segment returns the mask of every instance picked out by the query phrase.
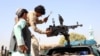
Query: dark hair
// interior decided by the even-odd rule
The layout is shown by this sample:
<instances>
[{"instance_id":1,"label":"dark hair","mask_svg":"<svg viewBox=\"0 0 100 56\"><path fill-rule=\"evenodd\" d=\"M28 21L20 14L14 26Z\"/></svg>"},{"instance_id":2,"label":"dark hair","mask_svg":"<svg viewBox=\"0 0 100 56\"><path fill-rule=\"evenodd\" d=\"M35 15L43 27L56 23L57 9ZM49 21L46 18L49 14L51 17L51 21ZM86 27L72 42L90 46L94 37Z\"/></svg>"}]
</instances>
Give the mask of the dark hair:
<instances>
[{"instance_id":1,"label":"dark hair","mask_svg":"<svg viewBox=\"0 0 100 56\"><path fill-rule=\"evenodd\" d=\"M21 8L17 10L16 14L18 17L18 18L22 17L24 13L28 13L29 12L25 9L21 9Z\"/></svg>"},{"instance_id":2,"label":"dark hair","mask_svg":"<svg viewBox=\"0 0 100 56\"><path fill-rule=\"evenodd\" d=\"M44 6L40 5L39 4L36 8L35 6L35 10L34 8L35 12L40 13L43 15L45 14L45 10Z\"/></svg>"}]
</instances>

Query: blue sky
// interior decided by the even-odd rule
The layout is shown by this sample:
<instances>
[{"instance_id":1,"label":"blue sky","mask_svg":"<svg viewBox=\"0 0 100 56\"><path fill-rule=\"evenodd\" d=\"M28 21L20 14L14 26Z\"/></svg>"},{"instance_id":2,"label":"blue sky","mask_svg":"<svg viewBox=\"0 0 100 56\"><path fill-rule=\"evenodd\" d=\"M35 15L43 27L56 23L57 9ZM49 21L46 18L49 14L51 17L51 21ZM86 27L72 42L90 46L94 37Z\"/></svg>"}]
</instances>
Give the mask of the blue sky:
<instances>
[{"instance_id":1,"label":"blue sky","mask_svg":"<svg viewBox=\"0 0 100 56\"><path fill-rule=\"evenodd\" d=\"M52 24L52 18L54 18L56 22L56 25L60 24L59 23L58 18L58 14L61 14L63 17L65 21L64 22L65 25L71 25L76 24L77 20L78 22L83 24L83 27L80 27L74 30L70 30L69 32L74 32L79 33L85 35L88 39L89 35L89 30L88 30L90 25L92 25L93 31L94 29L94 33L95 39L96 39L98 43L100 43L99 34L100 36L99 32L100 34L100 24L99 26L100 18L100 0L0 0L0 26L1 26L0 29L0 46L4 44L6 46L10 45L9 44L11 33L12 30L14 25L14 17L16 16L15 13L17 8L25 8L30 11L31 10L33 10L36 6L41 4L41 5L45 6L46 10L46 14L43 16L39 18L44 18L46 16L52 11L52 13L50 17L49 18L48 22L41 25L38 25L39 28L45 30L48 26ZM38 37L42 36L43 35L38 35Z\"/></svg>"}]
</instances>

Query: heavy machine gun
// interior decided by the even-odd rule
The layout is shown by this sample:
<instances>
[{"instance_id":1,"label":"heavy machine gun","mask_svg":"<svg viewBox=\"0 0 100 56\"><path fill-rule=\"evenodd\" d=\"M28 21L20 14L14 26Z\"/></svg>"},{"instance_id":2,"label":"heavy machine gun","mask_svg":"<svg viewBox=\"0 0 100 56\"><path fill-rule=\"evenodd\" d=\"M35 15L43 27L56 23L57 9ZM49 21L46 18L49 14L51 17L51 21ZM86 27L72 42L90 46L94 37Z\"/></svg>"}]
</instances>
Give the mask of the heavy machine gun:
<instances>
[{"instance_id":1,"label":"heavy machine gun","mask_svg":"<svg viewBox=\"0 0 100 56\"><path fill-rule=\"evenodd\" d=\"M69 29L74 29L78 27L78 26L82 26L82 24L78 24L78 21L76 25L73 25L69 26L63 25L63 21L64 21L61 15L59 15L59 17L60 25L56 26L55 23L54 18L53 21L53 25L50 25L48 29L47 27L47 30L51 30L52 32L46 36L48 36L48 37L52 36L56 36L60 34L64 35L66 40L67 40L67 43L69 43L65 46L55 47L50 49L45 53L47 54L42 56L100 56L100 53L98 49L94 46L83 45L79 46L81 45L76 46L72 45L73 46L70 45L69 34L68 33Z\"/></svg>"},{"instance_id":2,"label":"heavy machine gun","mask_svg":"<svg viewBox=\"0 0 100 56\"><path fill-rule=\"evenodd\" d=\"M53 24L54 25L50 25L48 29L47 27L47 30L51 30L52 32L49 34L47 34L48 37L52 36L56 36L60 34L64 35L65 36L65 40L67 40L68 45L66 46L70 46L69 34L68 33L69 29L74 29L78 27L78 26L82 26L80 27L84 26L82 24L78 24L78 21L76 25L73 25L69 26L63 25L63 21L64 21L61 15L59 13L59 19L60 25L56 26L55 23L54 19L52 20Z\"/></svg>"}]
</instances>

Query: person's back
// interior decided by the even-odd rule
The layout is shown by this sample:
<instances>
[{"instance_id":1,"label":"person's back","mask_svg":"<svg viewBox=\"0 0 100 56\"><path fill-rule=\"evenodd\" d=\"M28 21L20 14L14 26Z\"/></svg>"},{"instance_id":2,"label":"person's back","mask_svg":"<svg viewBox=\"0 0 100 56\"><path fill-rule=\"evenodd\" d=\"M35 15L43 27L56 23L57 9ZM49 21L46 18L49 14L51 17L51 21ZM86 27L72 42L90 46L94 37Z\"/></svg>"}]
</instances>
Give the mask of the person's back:
<instances>
[{"instance_id":1,"label":"person's back","mask_svg":"<svg viewBox=\"0 0 100 56\"><path fill-rule=\"evenodd\" d=\"M28 18L27 19L28 23L32 28L32 30L41 34L44 34L45 32L37 28L39 27L35 26L38 24L42 24L43 22L43 20L39 20L39 18L37 17L39 17L44 14L45 14L45 9L42 5L38 5L40 6L35 7L34 11L29 11L28 16L27 14ZM31 45L32 49L32 53L31 51L32 55L33 56L39 56L39 44L37 39L34 35L33 33L32 37L31 41L32 39L32 47Z\"/></svg>"}]
</instances>

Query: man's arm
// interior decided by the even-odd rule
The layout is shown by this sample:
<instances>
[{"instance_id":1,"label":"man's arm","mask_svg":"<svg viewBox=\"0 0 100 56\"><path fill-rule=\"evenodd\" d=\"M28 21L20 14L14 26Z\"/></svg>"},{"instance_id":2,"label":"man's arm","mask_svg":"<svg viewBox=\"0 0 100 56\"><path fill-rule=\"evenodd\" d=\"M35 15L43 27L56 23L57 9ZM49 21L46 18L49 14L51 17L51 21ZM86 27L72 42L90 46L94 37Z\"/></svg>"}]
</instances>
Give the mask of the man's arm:
<instances>
[{"instance_id":1,"label":"man's arm","mask_svg":"<svg viewBox=\"0 0 100 56\"><path fill-rule=\"evenodd\" d=\"M48 19L46 16L43 20L37 20L37 24L39 24L46 23Z\"/></svg>"},{"instance_id":2,"label":"man's arm","mask_svg":"<svg viewBox=\"0 0 100 56\"><path fill-rule=\"evenodd\" d=\"M41 24L45 22L43 20L39 20L39 18L36 22L38 23L36 24Z\"/></svg>"},{"instance_id":3,"label":"man's arm","mask_svg":"<svg viewBox=\"0 0 100 56\"><path fill-rule=\"evenodd\" d=\"M30 25L34 31L40 33L40 34L44 34L47 33L41 30L36 27L37 22L37 18L34 14L33 16L33 13L29 13L28 16L28 21Z\"/></svg>"}]
</instances>

